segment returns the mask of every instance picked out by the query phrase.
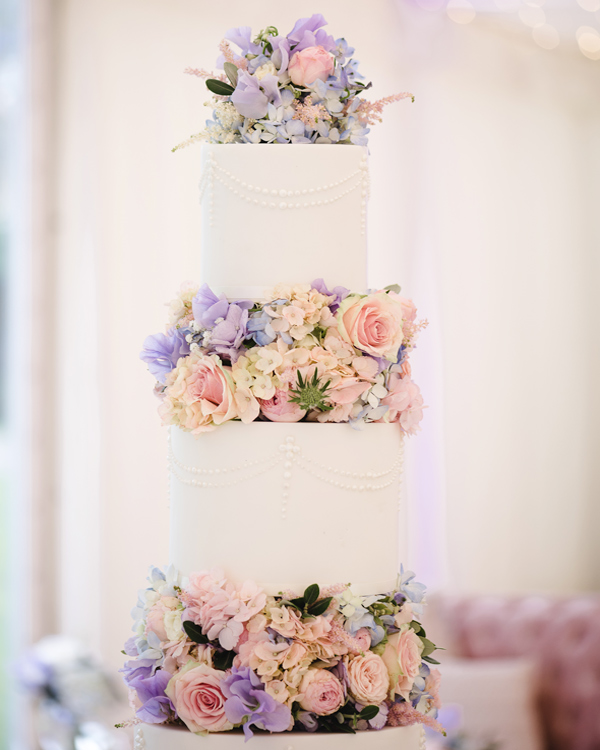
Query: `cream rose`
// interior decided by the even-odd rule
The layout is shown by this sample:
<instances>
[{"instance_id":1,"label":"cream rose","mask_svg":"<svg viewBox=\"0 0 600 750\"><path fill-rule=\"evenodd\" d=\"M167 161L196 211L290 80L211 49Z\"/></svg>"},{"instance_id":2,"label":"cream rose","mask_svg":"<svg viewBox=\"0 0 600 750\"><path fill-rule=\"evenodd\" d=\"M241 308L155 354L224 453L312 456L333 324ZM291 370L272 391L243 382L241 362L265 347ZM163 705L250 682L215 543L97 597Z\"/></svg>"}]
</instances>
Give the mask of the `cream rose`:
<instances>
[{"instance_id":1,"label":"cream rose","mask_svg":"<svg viewBox=\"0 0 600 750\"><path fill-rule=\"evenodd\" d=\"M391 297L385 292L380 292L362 297L353 294L343 300L336 314L338 329L343 339L361 351L392 362L396 362L399 349L403 339L403 325L402 307L399 301Z\"/></svg>"},{"instance_id":2,"label":"cream rose","mask_svg":"<svg viewBox=\"0 0 600 750\"><path fill-rule=\"evenodd\" d=\"M384 701L388 693L390 677L386 666L381 657L371 651L367 651L363 656L355 656L349 663L347 668L349 681L349 692L356 701L365 705L378 705Z\"/></svg>"},{"instance_id":3,"label":"cream rose","mask_svg":"<svg viewBox=\"0 0 600 750\"><path fill-rule=\"evenodd\" d=\"M382 657L389 673L389 686L391 699L395 693L408 701L410 692L420 669L423 644L421 640L408 625L403 625L398 633L392 634L389 638Z\"/></svg>"},{"instance_id":4,"label":"cream rose","mask_svg":"<svg viewBox=\"0 0 600 750\"><path fill-rule=\"evenodd\" d=\"M305 710L323 716L332 714L339 710L345 701L344 690L339 680L328 670L316 668L309 669L304 676L300 685L299 704Z\"/></svg>"},{"instance_id":5,"label":"cream rose","mask_svg":"<svg viewBox=\"0 0 600 750\"><path fill-rule=\"evenodd\" d=\"M220 687L221 680L225 677L226 673L215 669L205 664L190 660L184 668L172 677L167 686L165 693L171 700L180 718L192 732L217 732L232 729L233 725L227 720L224 709L225 699Z\"/></svg>"}]
</instances>

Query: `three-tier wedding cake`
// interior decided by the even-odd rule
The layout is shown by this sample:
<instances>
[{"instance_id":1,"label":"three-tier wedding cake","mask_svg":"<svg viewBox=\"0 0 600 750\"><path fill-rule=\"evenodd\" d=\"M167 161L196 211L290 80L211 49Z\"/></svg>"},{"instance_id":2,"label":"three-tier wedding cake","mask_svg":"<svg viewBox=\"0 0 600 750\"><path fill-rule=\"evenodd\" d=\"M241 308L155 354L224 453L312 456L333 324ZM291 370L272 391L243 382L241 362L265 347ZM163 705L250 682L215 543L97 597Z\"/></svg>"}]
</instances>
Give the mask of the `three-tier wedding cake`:
<instances>
[{"instance_id":1,"label":"three-tier wedding cake","mask_svg":"<svg viewBox=\"0 0 600 750\"><path fill-rule=\"evenodd\" d=\"M366 222L369 187L366 135L387 99L368 103L348 43L328 36L321 16L300 20L286 37L270 26L253 38L248 27L229 30L225 38L241 48L238 55L223 41L219 77L196 70L215 95L215 114L203 133L201 191L202 218L201 285L186 283L171 305L166 332L147 337L142 357L157 380L160 416L169 430L170 508L170 568L152 570L134 612L134 635L124 647L130 659L123 670L136 716L136 748L151 750L195 750L205 743L220 750L234 750L251 738L257 748L415 750L424 746L423 725L436 726L439 677L431 643L419 621L424 589L399 563L406 560L406 509L400 495L404 436L414 433L422 416L423 399L411 376L409 357L420 328L415 307L395 285L368 292Z\"/></svg>"}]
</instances>

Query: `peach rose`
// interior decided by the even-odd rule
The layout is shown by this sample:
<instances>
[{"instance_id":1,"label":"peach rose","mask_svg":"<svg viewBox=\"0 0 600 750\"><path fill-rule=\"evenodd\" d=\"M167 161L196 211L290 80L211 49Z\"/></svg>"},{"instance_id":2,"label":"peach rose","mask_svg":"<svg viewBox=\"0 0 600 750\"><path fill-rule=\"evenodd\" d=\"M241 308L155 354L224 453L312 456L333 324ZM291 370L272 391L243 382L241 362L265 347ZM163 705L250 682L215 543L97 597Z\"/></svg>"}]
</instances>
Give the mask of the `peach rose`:
<instances>
[{"instance_id":1,"label":"peach rose","mask_svg":"<svg viewBox=\"0 0 600 750\"><path fill-rule=\"evenodd\" d=\"M404 624L399 632L390 635L382 657L389 674L390 699L396 693L408 701L410 692L420 669L423 645L421 640L411 628Z\"/></svg>"},{"instance_id":2,"label":"peach rose","mask_svg":"<svg viewBox=\"0 0 600 750\"><path fill-rule=\"evenodd\" d=\"M195 434L211 430L216 426L239 416L234 394L235 386L228 367L224 367L218 357L193 353L179 360L176 368L167 376L163 402L158 409L164 424L174 424Z\"/></svg>"},{"instance_id":3,"label":"peach rose","mask_svg":"<svg viewBox=\"0 0 600 750\"><path fill-rule=\"evenodd\" d=\"M288 400L288 392L281 389L277 389L274 396L270 399L266 400L259 399L260 409L264 416L271 421L276 422L298 422L305 416L306 412L299 405Z\"/></svg>"},{"instance_id":4,"label":"peach rose","mask_svg":"<svg viewBox=\"0 0 600 750\"><path fill-rule=\"evenodd\" d=\"M336 314L338 329L343 339L358 349L379 358L384 358L392 362L396 362L399 349L402 343L403 335L402 325L403 321L401 304L384 291L362 297L353 294L343 300Z\"/></svg>"},{"instance_id":5,"label":"peach rose","mask_svg":"<svg viewBox=\"0 0 600 750\"><path fill-rule=\"evenodd\" d=\"M416 317L417 310L412 300L405 298L394 292L389 292L390 296L391 296L399 302L402 308L402 312L404 321L412 323L415 321Z\"/></svg>"},{"instance_id":6,"label":"peach rose","mask_svg":"<svg viewBox=\"0 0 600 750\"><path fill-rule=\"evenodd\" d=\"M288 72L293 83L299 86L310 86L317 80L326 81L329 76L333 73L334 67L334 57L321 46L306 47L301 51L294 53L288 66Z\"/></svg>"},{"instance_id":7,"label":"peach rose","mask_svg":"<svg viewBox=\"0 0 600 750\"><path fill-rule=\"evenodd\" d=\"M221 680L226 676L225 672L219 671L205 664L190 660L185 667L171 678L165 691L166 695L171 699L179 717L192 732L213 732L231 730L233 725L227 720L224 709L225 699L220 687Z\"/></svg>"},{"instance_id":8,"label":"peach rose","mask_svg":"<svg viewBox=\"0 0 600 750\"><path fill-rule=\"evenodd\" d=\"M349 663L347 668L349 681L349 692L354 699L363 705L378 705L384 701L388 693L390 677L386 666L381 657L371 651L367 651L363 656L356 656Z\"/></svg>"},{"instance_id":9,"label":"peach rose","mask_svg":"<svg viewBox=\"0 0 600 750\"><path fill-rule=\"evenodd\" d=\"M345 701L344 690L339 680L328 670L316 668L308 670L301 681L299 698L300 706L305 710L323 716L332 714L339 710Z\"/></svg>"}]
</instances>

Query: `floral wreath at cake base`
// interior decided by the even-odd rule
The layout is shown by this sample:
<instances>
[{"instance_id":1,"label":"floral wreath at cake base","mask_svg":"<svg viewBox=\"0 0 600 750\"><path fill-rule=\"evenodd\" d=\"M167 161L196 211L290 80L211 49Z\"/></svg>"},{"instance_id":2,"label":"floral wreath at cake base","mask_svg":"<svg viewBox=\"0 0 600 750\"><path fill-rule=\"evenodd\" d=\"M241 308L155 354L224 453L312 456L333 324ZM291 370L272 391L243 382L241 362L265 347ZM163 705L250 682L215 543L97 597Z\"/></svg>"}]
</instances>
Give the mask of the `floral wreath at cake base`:
<instances>
[{"instance_id":1,"label":"floral wreath at cake base","mask_svg":"<svg viewBox=\"0 0 600 750\"><path fill-rule=\"evenodd\" d=\"M170 303L171 316L165 332L146 337L141 357L157 381L155 391L161 399L159 412L165 425L174 425L198 435L233 419L247 424L257 419L279 422L315 421L322 422L348 422L357 428L369 422L397 422L406 434L415 434L423 415L423 399L418 385L411 379L410 355L418 333L428 322L416 320L416 307L410 299L402 297L396 284L364 295L339 286L329 290L321 278L310 284L278 285L260 302L228 299L214 294L208 285L183 284L179 296Z\"/></svg>"},{"instance_id":2,"label":"floral wreath at cake base","mask_svg":"<svg viewBox=\"0 0 600 750\"><path fill-rule=\"evenodd\" d=\"M239 586L228 580L219 569L191 575L185 583L172 567L164 571L151 567L148 588L141 591L133 612L135 635L126 642L124 653L131 657L122 670L137 722L185 725L191 732L204 734L242 728L247 740L255 729L271 732L302 731L357 732L422 723L443 732L435 717L440 706L438 662L431 655L436 650L419 621L426 587L414 581L414 573L401 570L396 591L380 595L356 596L348 585L330 586L322 591L316 583L307 587L301 597L290 591L271 597L250 580Z\"/></svg>"}]
</instances>

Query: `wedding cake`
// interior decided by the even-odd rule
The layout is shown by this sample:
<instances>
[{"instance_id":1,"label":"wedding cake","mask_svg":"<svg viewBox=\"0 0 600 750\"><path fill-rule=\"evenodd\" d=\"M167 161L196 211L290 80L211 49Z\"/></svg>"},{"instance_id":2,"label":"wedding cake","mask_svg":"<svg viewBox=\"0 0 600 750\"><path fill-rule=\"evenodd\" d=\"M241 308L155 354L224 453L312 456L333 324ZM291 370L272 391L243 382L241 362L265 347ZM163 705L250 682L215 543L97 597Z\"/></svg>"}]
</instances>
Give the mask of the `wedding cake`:
<instances>
[{"instance_id":1,"label":"wedding cake","mask_svg":"<svg viewBox=\"0 0 600 750\"><path fill-rule=\"evenodd\" d=\"M419 620L425 588L398 564L407 560L406 509L400 493L404 437L417 431L424 401L412 379L409 358L420 328L414 304L395 285L367 292L366 216L369 187L366 135L383 104L360 99L363 90L348 43L328 36L321 15L300 20L286 37L270 26L253 38L248 27L230 30L221 46L220 77L197 70L215 96L215 113L202 136L200 193L202 212L201 286L187 282L171 305L166 332L146 338L142 357L155 377L160 415L169 432L170 508L170 567L153 569L134 609L134 635L124 647L129 659L122 671L136 715L136 750L193 750L206 743L224 750L240 748L248 738L257 747L295 749L417 750L424 747L424 724L436 728L439 678L431 644Z\"/></svg>"}]
</instances>

